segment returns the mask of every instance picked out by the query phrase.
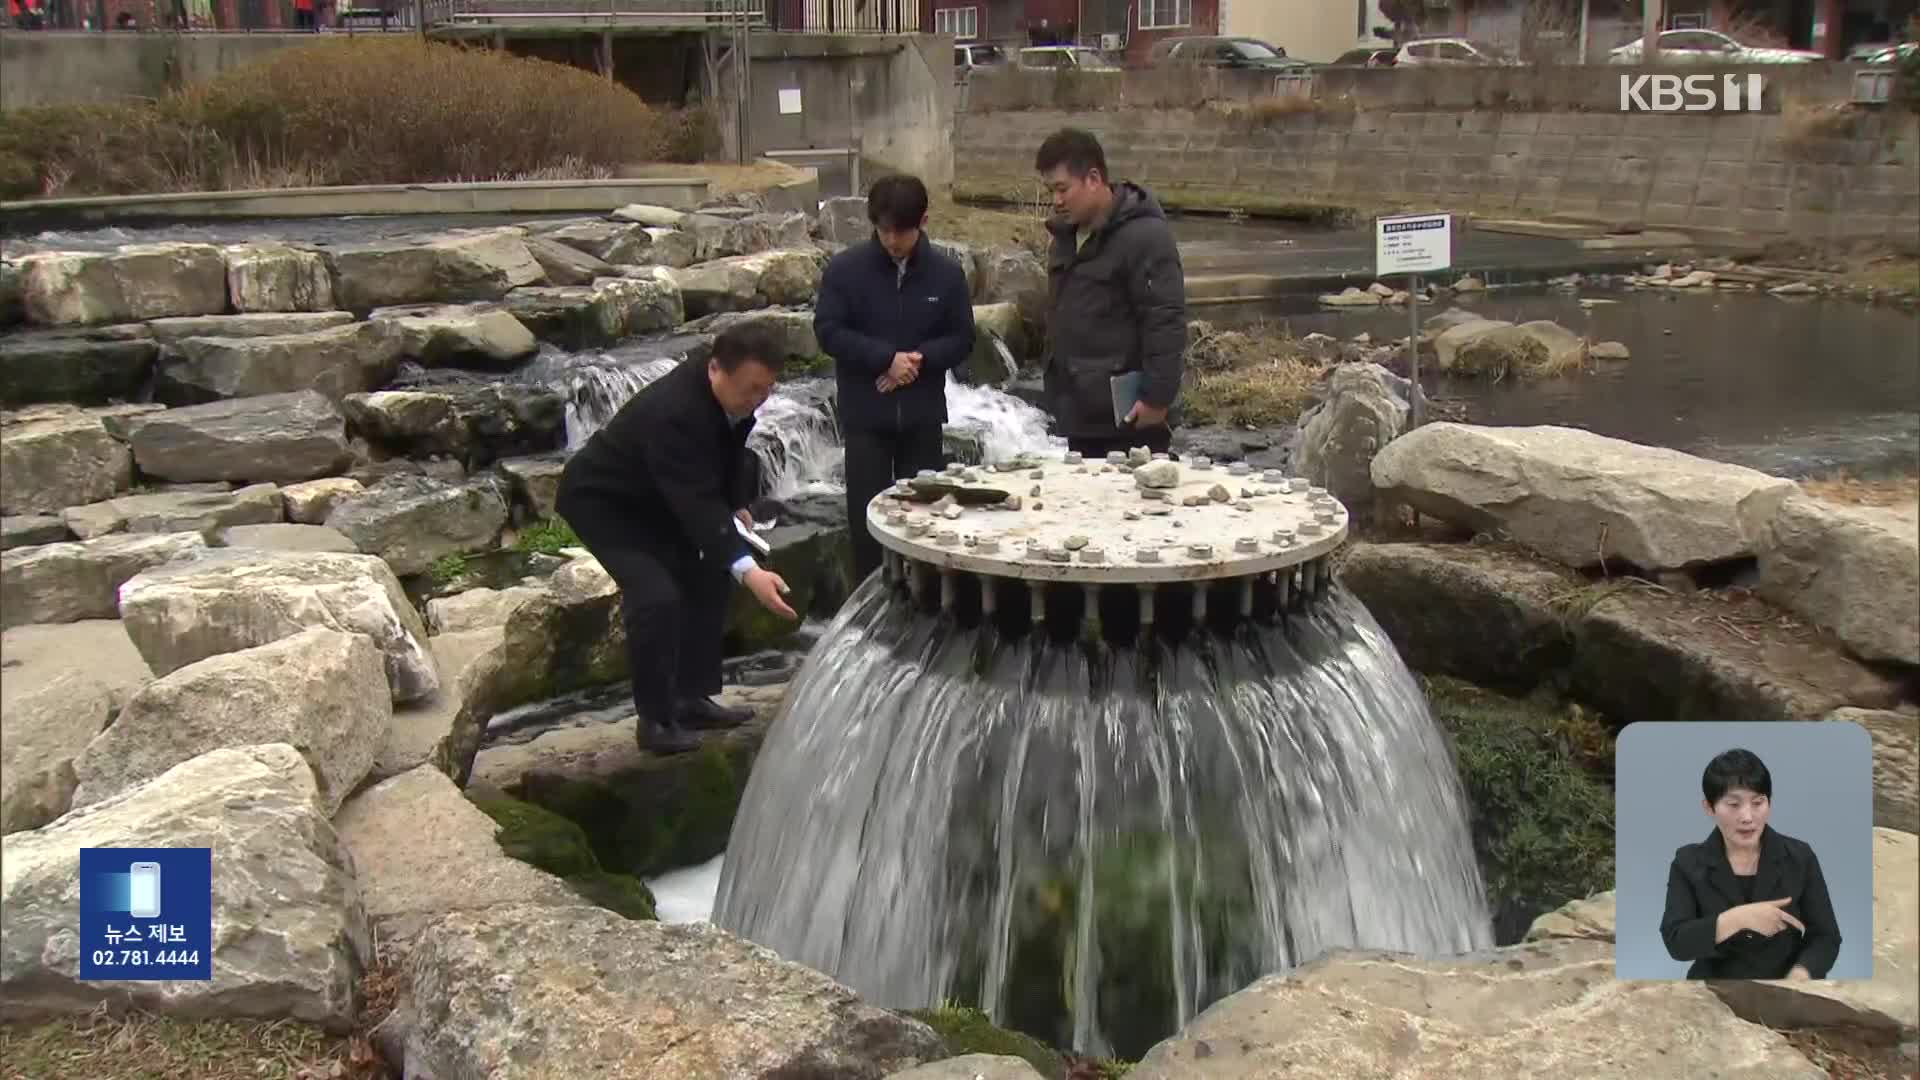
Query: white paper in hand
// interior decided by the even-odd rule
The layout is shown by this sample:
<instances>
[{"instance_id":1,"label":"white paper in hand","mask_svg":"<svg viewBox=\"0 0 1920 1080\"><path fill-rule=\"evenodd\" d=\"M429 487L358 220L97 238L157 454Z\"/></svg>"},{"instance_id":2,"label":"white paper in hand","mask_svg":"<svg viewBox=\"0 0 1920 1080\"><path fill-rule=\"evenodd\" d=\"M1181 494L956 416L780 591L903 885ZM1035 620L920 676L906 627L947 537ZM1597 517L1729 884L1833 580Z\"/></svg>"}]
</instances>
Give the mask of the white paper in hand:
<instances>
[{"instance_id":1,"label":"white paper in hand","mask_svg":"<svg viewBox=\"0 0 1920 1080\"><path fill-rule=\"evenodd\" d=\"M738 517L733 517L733 523L736 531L749 545L756 552L762 556L770 556L771 548L769 543L741 522Z\"/></svg>"}]
</instances>

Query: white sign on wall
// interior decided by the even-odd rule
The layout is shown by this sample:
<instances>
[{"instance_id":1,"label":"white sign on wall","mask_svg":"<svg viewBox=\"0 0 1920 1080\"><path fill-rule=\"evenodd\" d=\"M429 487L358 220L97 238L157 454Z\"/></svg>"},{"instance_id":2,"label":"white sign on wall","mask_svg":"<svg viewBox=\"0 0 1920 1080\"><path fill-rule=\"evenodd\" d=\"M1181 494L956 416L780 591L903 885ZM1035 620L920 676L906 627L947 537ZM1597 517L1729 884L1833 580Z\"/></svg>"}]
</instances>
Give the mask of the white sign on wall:
<instances>
[{"instance_id":1,"label":"white sign on wall","mask_svg":"<svg viewBox=\"0 0 1920 1080\"><path fill-rule=\"evenodd\" d=\"M778 91L778 98L779 110L782 115L802 113L802 97L801 90L797 88L783 88Z\"/></svg>"},{"instance_id":2,"label":"white sign on wall","mask_svg":"<svg viewBox=\"0 0 1920 1080\"><path fill-rule=\"evenodd\" d=\"M1378 218L1376 222L1376 275L1421 274L1447 269L1451 266L1451 214L1427 214Z\"/></svg>"}]
</instances>

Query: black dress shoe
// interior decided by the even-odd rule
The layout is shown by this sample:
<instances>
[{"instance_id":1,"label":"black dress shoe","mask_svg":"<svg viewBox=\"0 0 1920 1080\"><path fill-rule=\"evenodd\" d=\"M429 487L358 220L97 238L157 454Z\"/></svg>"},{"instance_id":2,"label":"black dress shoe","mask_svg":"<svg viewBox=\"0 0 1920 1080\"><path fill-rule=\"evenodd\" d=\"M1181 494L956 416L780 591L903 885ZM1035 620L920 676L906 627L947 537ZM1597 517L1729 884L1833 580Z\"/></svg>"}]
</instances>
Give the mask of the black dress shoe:
<instances>
[{"instance_id":1,"label":"black dress shoe","mask_svg":"<svg viewBox=\"0 0 1920 1080\"><path fill-rule=\"evenodd\" d=\"M753 710L723 706L707 698L697 698L681 701L676 717L677 723L683 728L699 730L727 729L741 726L753 719Z\"/></svg>"},{"instance_id":2,"label":"black dress shoe","mask_svg":"<svg viewBox=\"0 0 1920 1080\"><path fill-rule=\"evenodd\" d=\"M697 750L702 744L697 735L677 725L667 726L649 722L641 717L637 721L637 742L640 750L659 755L673 755Z\"/></svg>"}]
</instances>

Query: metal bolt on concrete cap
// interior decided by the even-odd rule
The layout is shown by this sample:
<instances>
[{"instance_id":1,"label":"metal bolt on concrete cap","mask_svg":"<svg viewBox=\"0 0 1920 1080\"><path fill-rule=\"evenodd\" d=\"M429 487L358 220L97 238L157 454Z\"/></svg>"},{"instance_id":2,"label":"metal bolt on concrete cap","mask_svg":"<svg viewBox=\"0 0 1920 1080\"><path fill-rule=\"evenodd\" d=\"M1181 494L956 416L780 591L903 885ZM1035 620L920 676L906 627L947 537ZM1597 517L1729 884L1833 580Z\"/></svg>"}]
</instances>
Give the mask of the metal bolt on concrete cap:
<instances>
[{"instance_id":1,"label":"metal bolt on concrete cap","mask_svg":"<svg viewBox=\"0 0 1920 1080\"><path fill-rule=\"evenodd\" d=\"M1281 484L1285 479L1284 474L1277 470L1267 470L1262 475L1262 482L1266 484Z\"/></svg>"},{"instance_id":2,"label":"metal bolt on concrete cap","mask_svg":"<svg viewBox=\"0 0 1920 1080\"><path fill-rule=\"evenodd\" d=\"M1289 479L1283 478L1277 482L1277 486L1279 494L1292 494L1294 490L1293 482Z\"/></svg>"},{"instance_id":3,"label":"metal bolt on concrete cap","mask_svg":"<svg viewBox=\"0 0 1920 1080\"><path fill-rule=\"evenodd\" d=\"M1080 560L1086 563L1105 563L1105 557L1104 548L1090 546L1080 551Z\"/></svg>"},{"instance_id":4,"label":"metal bolt on concrete cap","mask_svg":"<svg viewBox=\"0 0 1920 1080\"><path fill-rule=\"evenodd\" d=\"M1233 462L1228 469L1229 474L1236 477L1249 475L1252 471L1252 467L1247 462Z\"/></svg>"},{"instance_id":5,"label":"metal bolt on concrete cap","mask_svg":"<svg viewBox=\"0 0 1920 1080\"><path fill-rule=\"evenodd\" d=\"M976 551L983 554L997 553L1000 549L1000 542L997 537L984 536L977 538L974 546Z\"/></svg>"},{"instance_id":6,"label":"metal bolt on concrete cap","mask_svg":"<svg viewBox=\"0 0 1920 1080\"><path fill-rule=\"evenodd\" d=\"M1330 493L1324 487L1314 486L1309 486L1308 491L1309 498L1316 498L1328 496Z\"/></svg>"},{"instance_id":7,"label":"metal bolt on concrete cap","mask_svg":"<svg viewBox=\"0 0 1920 1080\"><path fill-rule=\"evenodd\" d=\"M1188 550L1189 555L1198 558L1209 558L1212 554L1212 545L1203 543L1196 543L1189 545Z\"/></svg>"},{"instance_id":8,"label":"metal bolt on concrete cap","mask_svg":"<svg viewBox=\"0 0 1920 1080\"><path fill-rule=\"evenodd\" d=\"M956 530L948 529L944 529L939 532L936 537L936 542L944 546L952 546L958 542L958 534Z\"/></svg>"},{"instance_id":9,"label":"metal bolt on concrete cap","mask_svg":"<svg viewBox=\"0 0 1920 1080\"><path fill-rule=\"evenodd\" d=\"M1320 510L1316 513L1316 517L1319 522L1323 524L1333 524L1337 522L1340 516L1338 512L1329 508Z\"/></svg>"},{"instance_id":10,"label":"metal bolt on concrete cap","mask_svg":"<svg viewBox=\"0 0 1920 1080\"><path fill-rule=\"evenodd\" d=\"M1160 553L1157 548L1149 547L1144 547L1136 550L1136 561L1143 563L1160 563Z\"/></svg>"},{"instance_id":11,"label":"metal bolt on concrete cap","mask_svg":"<svg viewBox=\"0 0 1920 1080\"><path fill-rule=\"evenodd\" d=\"M1213 467L1213 462L1211 458L1206 456L1195 456L1190 462L1192 467L1197 470L1211 470Z\"/></svg>"},{"instance_id":12,"label":"metal bolt on concrete cap","mask_svg":"<svg viewBox=\"0 0 1920 1080\"><path fill-rule=\"evenodd\" d=\"M1109 464L1123 464L1126 460L1125 452L1117 451L1109 451L1106 456L1106 462ZM1071 453L1068 456L1070 464L1077 463L1074 459L1079 455Z\"/></svg>"},{"instance_id":13,"label":"metal bolt on concrete cap","mask_svg":"<svg viewBox=\"0 0 1920 1080\"><path fill-rule=\"evenodd\" d=\"M1298 529L1298 534L1303 537L1318 536L1321 531L1321 527L1318 522L1311 520L1300 522Z\"/></svg>"},{"instance_id":14,"label":"metal bolt on concrete cap","mask_svg":"<svg viewBox=\"0 0 1920 1080\"><path fill-rule=\"evenodd\" d=\"M939 475L937 471L929 469L923 469L917 471L916 478L921 479L928 479L936 477Z\"/></svg>"},{"instance_id":15,"label":"metal bolt on concrete cap","mask_svg":"<svg viewBox=\"0 0 1920 1080\"><path fill-rule=\"evenodd\" d=\"M1273 538L1274 542L1283 546L1295 543L1295 535L1293 530L1284 528L1274 530Z\"/></svg>"},{"instance_id":16,"label":"metal bolt on concrete cap","mask_svg":"<svg viewBox=\"0 0 1920 1080\"><path fill-rule=\"evenodd\" d=\"M1260 540L1256 537L1243 537L1236 541L1236 550L1243 552L1256 552L1260 550Z\"/></svg>"},{"instance_id":17,"label":"metal bolt on concrete cap","mask_svg":"<svg viewBox=\"0 0 1920 1080\"><path fill-rule=\"evenodd\" d=\"M1068 465L1078 465L1083 463L1084 459L1083 455L1079 452L1075 451L1068 451L1064 457L1064 463Z\"/></svg>"},{"instance_id":18,"label":"metal bolt on concrete cap","mask_svg":"<svg viewBox=\"0 0 1920 1080\"><path fill-rule=\"evenodd\" d=\"M895 509L887 512L886 519L889 524L897 527L906 523L908 515L902 510Z\"/></svg>"}]
</instances>

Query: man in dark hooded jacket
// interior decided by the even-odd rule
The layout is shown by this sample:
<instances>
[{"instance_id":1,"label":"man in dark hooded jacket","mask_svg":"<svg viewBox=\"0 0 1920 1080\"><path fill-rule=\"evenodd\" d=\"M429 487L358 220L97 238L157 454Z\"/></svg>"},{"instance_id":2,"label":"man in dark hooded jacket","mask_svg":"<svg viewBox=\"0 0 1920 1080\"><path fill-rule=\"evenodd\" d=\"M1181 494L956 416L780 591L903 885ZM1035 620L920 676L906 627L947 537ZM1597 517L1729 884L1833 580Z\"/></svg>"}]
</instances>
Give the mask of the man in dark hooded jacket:
<instances>
[{"instance_id":1,"label":"man in dark hooded jacket","mask_svg":"<svg viewBox=\"0 0 1920 1080\"><path fill-rule=\"evenodd\" d=\"M1090 132L1066 128L1048 137L1037 151L1036 168L1050 190L1056 215L1048 226L1053 238L1048 260L1050 300L1047 327L1050 351L1046 369L1046 394L1058 434L1067 436L1070 448L1091 457L1139 446L1166 453L1171 441L1170 414L1180 393L1187 333L1184 274L1172 232L1161 207L1148 191L1130 182L1110 183L1103 148ZM1127 394L1129 379L1119 382L1120 410L1116 410L1115 377L1139 372L1137 397Z\"/></svg>"}]
</instances>

